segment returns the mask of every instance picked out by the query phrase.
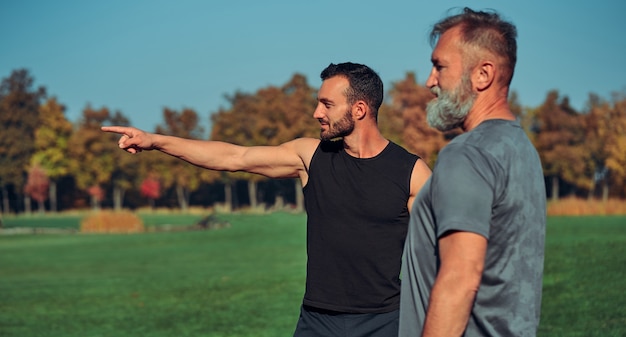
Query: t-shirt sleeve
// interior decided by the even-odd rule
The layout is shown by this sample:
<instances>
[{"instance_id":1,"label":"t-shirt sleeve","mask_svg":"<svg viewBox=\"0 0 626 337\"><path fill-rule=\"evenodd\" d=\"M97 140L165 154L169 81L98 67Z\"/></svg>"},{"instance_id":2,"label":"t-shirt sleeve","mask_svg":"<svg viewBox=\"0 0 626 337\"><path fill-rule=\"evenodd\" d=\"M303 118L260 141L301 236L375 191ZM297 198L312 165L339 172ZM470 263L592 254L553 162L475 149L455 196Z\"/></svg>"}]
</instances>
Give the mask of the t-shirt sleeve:
<instances>
[{"instance_id":1,"label":"t-shirt sleeve","mask_svg":"<svg viewBox=\"0 0 626 337\"><path fill-rule=\"evenodd\" d=\"M450 144L440 152L432 178L432 204L436 222L436 236L440 237L450 231L463 231L476 233L489 239L489 232L492 209L496 187L496 179L499 167L492 157L486 154L476 147L462 144Z\"/></svg>"}]
</instances>

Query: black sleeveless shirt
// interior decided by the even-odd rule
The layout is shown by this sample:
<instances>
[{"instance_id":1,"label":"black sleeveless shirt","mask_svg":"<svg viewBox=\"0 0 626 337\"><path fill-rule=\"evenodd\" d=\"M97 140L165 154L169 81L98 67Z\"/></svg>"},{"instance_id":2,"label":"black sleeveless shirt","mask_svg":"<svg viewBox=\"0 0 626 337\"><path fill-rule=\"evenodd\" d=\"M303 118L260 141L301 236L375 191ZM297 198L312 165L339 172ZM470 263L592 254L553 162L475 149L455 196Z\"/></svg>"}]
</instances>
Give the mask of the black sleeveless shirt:
<instances>
[{"instance_id":1,"label":"black sleeveless shirt","mask_svg":"<svg viewBox=\"0 0 626 337\"><path fill-rule=\"evenodd\" d=\"M303 189L307 214L307 251L308 255L306 288L303 304L315 308L347 313L381 313L399 309L400 276L401 260L409 218L407 204L410 193L410 182L412 170L418 158L392 142L377 156L363 159L352 157L344 151L342 141L320 143L310 162L308 182Z\"/></svg>"}]
</instances>

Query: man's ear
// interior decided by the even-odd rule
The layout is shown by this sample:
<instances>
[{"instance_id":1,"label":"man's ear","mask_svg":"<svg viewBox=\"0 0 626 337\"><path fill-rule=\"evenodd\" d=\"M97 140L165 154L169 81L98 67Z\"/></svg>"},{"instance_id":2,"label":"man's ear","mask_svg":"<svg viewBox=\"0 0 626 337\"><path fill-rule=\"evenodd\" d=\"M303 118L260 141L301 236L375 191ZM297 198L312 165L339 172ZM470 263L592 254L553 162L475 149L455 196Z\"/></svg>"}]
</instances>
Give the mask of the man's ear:
<instances>
[{"instance_id":1,"label":"man's ear","mask_svg":"<svg viewBox=\"0 0 626 337\"><path fill-rule=\"evenodd\" d=\"M362 101L363 100L358 100L352 107L352 111L354 119L363 119L369 112L369 108L366 102Z\"/></svg>"},{"instance_id":2,"label":"man's ear","mask_svg":"<svg viewBox=\"0 0 626 337\"><path fill-rule=\"evenodd\" d=\"M476 67L473 76L473 84L477 91L483 91L490 87L494 83L496 75L496 68L493 62L489 61L482 61L478 67Z\"/></svg>"}]
</instances>

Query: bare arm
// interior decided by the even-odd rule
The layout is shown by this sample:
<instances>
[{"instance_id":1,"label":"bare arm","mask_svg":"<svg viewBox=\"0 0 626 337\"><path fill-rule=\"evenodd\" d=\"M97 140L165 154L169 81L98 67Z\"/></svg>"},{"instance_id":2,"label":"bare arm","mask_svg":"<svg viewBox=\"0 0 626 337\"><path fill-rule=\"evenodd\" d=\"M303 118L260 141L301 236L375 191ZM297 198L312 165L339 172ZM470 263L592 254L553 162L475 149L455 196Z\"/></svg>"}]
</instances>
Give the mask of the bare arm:
<instances>
[{"instance_id":1,"label":"bare arm","mask_svg":"<svg viewBox=\"0 0 626 337\"><path fill-rule=\"evenodd\" d=\"M172 156L179 158L197 166L213 170L226 171L243 171L260 174L274 178L300 177L306 183L306 172L312 156L320 140L309 138L298 139L276 146L260 146L246 147L223 142L213 141L195 140L150 133L131 127L109 126L100 128L104 131L122 134L118 142L119 147L131 153L138 153L144 150L157 150Z\"/></svg>"},{"instance_id":2,"label":"bare arm","mask_svg":"<svg viewBox=\"0 0 626 337\"><path fill-rule=\"evenodd\" d=\"M412 172L410 184L410 195L408 201L408 209L410 213L411 211L412 205L417 195L426 181L432 174L431 169L427 165L422 159L418 159L415 164Z\"/></svg>"},{"instance_id":3,"label":"bare arm","mask_svg":"<svg viewBox=\"0 0 626 337\"><path fill-rule=\"evenodd\" d=\"M445 336L461 336L465 330L469 319L473 302L480 285L487 246L487 241L485 237L471 232L451 232L439 239L439 247L441 266L432 289L422 337Z\"/></svg>"}]
</instances>

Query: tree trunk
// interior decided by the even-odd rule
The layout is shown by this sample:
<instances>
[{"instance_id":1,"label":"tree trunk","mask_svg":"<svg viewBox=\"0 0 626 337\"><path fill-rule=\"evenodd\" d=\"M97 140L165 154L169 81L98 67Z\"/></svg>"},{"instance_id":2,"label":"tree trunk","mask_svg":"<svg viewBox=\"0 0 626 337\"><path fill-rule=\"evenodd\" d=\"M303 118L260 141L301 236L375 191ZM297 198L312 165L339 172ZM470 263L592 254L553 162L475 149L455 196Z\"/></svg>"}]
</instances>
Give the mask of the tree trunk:
<instances>
[{"instance_id":1,"label":"tree trunk","mask_svg":"<svg viewBox=\"0 0 626 337\"><path fill-rule=\"evenodd\" d=\"M116 186L113 191L114 211L118 211L122 210L123 204L124 191L125 190L120 187Z\"/></svg>"},{"instance_id":2,"label":"tree trunk","mask_svg":"<svg viewBox=\"0 0 626 337\"><path fill-rule=\"evenodd\" d=\"M25 195L24 196L24 201L25 213L29 215L32 213L31 208L31 199L29 196Z\"/></svg>"},{"instance_id":3,"label":"tree trunk","mask_svg":"<svg viewBox=\"0 0 626 337\"><path fill-rule=\"evenodd\" d=\"M257 208L257 191L256 186L257 188L257 184L255 181L249 180L248 181L248 190L250 202L250 206L252 210Z\"/></svg>"},{"instance_id":4,"label":"tree trunk","mask_svg":"<svg viewBox=\"0 0 626 337\"><path fill-rule=\"evenodd\" d=\"M183 186L177 184L176 189L177 197L179 204L180 207L183 212L187 212L189 207L188 202L188 194L186 190Z\"/></svg>"},{"instance_id":5,"label":"tree trunk","mask_svg":"<svg viewBox=\"0 0 626 337\"><path fill-rule=\"evenodd\" d=\"M91 201L92 209L95 211L100 210L100 201L98 197L94 195L91 195Z\"/></svg>"},{"instance_id":6,"label":"tree trunk","mask_svg":"<svg viewBox=\"0 0 626 337\"><path fill-rule=\"evenodd\" d=\"M559 179L557 176L553 176L552 179L552 201L558 201L559 199Z\"/></svg>"},{"instance_id":7,"label":"tree trunk","mask_svg":"<svg viewBox=\"0 0 626 337\"><path fill-rule=\"evenodd\" d=\"M232 210L235 210L239 208L240 206L240 201L238 196L238 192L237 183L235 182L230 184L232 184L232 197L231 204Z\"/></svg>"},{"instance_id":8,"label":"tree trunk","mask_svg":"<svg viewBox=\"0 0 626 337\"><path fill-rule=\"evenodd\" d=\"M274 206L273 207L274 209L279 211L284 209L285 202L284 201L284 197L281 195L276 195L275 200Z\"/></svg>"},{"instance_id":9,"label":"tree trunk","mask_svg":"<svg viewBox=\"0 0 626 337\"><path fill-rule=\"evenodd\" d=\"M41 214L45 214L45 202L43 201L37 201L38 205L38 213Z\"/></svg>"},{"instance_id":10,"label":"tree trunk","mask_svg":"<svg viewBox=\"0 0 626 337\"><path fill-rule=\"evenodd\" d=\"M231 212L232 210L232 183L230 182L225 182L224 185L224 190L225 198L224 203L226 213L227 212Z\"/></svg>"},{"instance_id":11,"label":"tree trunk","mask_svg":"<svg viewBox=\"0 0 626 337\"><path fill-rule=\"evenodd\" d=\"M591 186L588 192L588 200L590 201L593 199L596 186L596 181L595 177L592 177L591 182Z\"/></svg>"},{"instance_id":12,"label":"tree trunk","mask_svg":"<svg viewBox=\"0 0 626 337\"><path fill-rule=\"evenodd\" d=\"M6 186L2 186L2 201L3 205L2 212L8 214L9 210L8 193Z\"/></svg>"},{"instance_id":13,"label":"tree trunk","mask_svg":"<svg viewBox=\"0 0 626 337\"><path fill-rule=\"evenodd\" d=\"M608 201L609 191L608 179L604 179L602 186L602 200L605 204Z\"/></svg>"},{"instance_id":14,"label":"tree trunk","mask_svg":"<svg viewBox=\"0 0 626 337\"><path fill-rule=\"evenodd\" d=\"M299 213L304 211L304 200L302 183L300 179L294 179L295 183L294 182L295 187L296 205L296 209Z\"/></svg>"},{"instance_id":15,"label":"tree trunk","mask_svg":"<svg viewBox=\"0 0 626 337\"><path fill-rule=\"evenodd\" d=\"M57 187L56 182L51 180L50 183L49 191L50 209L51 212L56 213L57 211Z\"/></svg>"}]
</instances>

